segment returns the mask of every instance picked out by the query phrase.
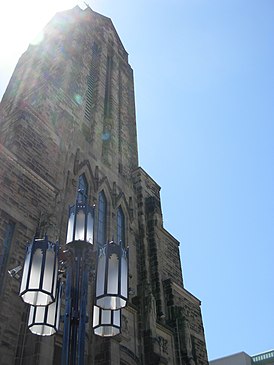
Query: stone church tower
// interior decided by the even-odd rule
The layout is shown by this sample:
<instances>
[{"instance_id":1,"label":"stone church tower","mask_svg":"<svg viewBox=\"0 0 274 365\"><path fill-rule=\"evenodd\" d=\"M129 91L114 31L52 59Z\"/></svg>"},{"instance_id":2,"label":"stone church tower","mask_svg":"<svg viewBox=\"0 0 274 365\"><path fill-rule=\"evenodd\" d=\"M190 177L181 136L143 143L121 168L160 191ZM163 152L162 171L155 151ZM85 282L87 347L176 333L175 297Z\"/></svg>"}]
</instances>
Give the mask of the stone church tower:
<instances>
[{"instance_id":1,"label":"stone church tower","mask_svg":"<svg viewBox=\"0 0 274 365\"><path fill-rule=\"evenodd\" d=\"M68 205L74 203L78 184L84 185L89 204L95 204L96 215L94 238L97 246L122 235L129 247L129 304L122 311L122 333L111 339L100 338L92 333L92 274L90 278L90 285L85 354L85 363L100 365L164 365L207 365L207 354L199 300L184 288L179 252L179 243L163 226L159 185L138 164L134 96L133 73L128 61L128 55L110 19L87 8L83 10L76 8L57 14L46 27L41 42L30 46L20 59L1 102L0 140L0 365L39 365L60 364L62 341L62 323L59 334L49 337L40 337L32 334L27 328L28 306L18 297L19 283L8 275L7 270L23 264L26 244L35 234L42 236L46 233L52 241L58 239L62 246L65 241Z\"/></svg>"}]
</instances>

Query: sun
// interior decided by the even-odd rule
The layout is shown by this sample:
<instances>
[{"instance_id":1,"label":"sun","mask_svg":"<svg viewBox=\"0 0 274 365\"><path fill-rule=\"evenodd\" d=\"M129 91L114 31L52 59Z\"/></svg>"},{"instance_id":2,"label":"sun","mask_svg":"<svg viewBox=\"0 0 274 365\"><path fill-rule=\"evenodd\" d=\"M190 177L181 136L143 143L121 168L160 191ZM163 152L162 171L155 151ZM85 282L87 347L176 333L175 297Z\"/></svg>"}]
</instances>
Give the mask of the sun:
<instances>
[{"instance_id":1,"label":"sun","mask_svg":"<svg viewBox=\"0 0 274 365\"><path fill-rule=\"evenodd\" d=\"M27 0L23 1L19 0L14 0L16 1L3 2L0 7L1 48L6 45L7 47L11 46L11 41L14 41L13 45L19 44L22 42L30 42L32 37L35 37L36 33L40 31L43 26L49 21L56 12L71 8L80 2L76 0L51 0L43 1Z\"/></svg>"},{"instance_id":2,"label":"sun","mask_svg":"<svg viewBox=\"0 0 274 365\"><path fill-rule=\"evenodd\" d=\"M21 54L26 50L28 46L37 36L54 15L57 12L69 9L79 4L81 8L85 7L82 0L49 0L45 1L29 0L13 0L9 1L2 1L0 7L0 62L0 101L10 76Z\"/></svg>"}]
</instances>

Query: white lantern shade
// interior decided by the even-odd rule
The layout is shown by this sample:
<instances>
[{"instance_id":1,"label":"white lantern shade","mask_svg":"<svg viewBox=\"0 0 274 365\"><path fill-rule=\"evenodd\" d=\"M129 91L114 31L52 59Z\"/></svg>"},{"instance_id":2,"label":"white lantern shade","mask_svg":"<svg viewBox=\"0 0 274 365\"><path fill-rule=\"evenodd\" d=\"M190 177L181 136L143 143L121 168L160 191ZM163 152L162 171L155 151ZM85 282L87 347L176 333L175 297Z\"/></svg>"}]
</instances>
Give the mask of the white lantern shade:
<instances>
[{"instance_id":1,"label":"white lantern shade","mask_svg":"<svg viewBox=\"0 0 274 365\"><path fill-rule=\"evenodd\" d=\"M93 244L93 236L94 208L86 204L80 203L78 202L74 206L69 207L69 215L67 228L67 232L66 243L69 244L77 242L78 243L82 243L80 242L86 243Z\"/></svg>"},{"instance_id":2,"label":"white lantern shade","mask_svg":"<svg viewBox=\"0 0 274 365\"><path fill-rule=\"evenodd\" d=\"M36 306L45 306L51 303L55 300L57 280L58 270L58 244L49 242L47 236L43 239L38 239L34 238L31 244L27 248L23 272L19 294L26 303Z\"/></svg>"},{"instance_id":3,"label":"white lantern shade","mask_svg":"<svg viewBox=\"0 0 274 365\"><path fill-rule=\"evenodd\" d=\"M75 235L74 240L77 241L84 241L85 239L85 213L82 208L79 210L78 211L76 217L75 231Z\"/></svg>"},{"instance_id":4,"label":"white lantern shade","mask_svg":"<svg viewBox=\"0 0 274 365\"><path fill-rule=\"evenodd\" d=\"M42 336L49 336L57 332L58 330L60 318L61 299L62 287L61 285L58 285L56 300L52 303L47 306L30 306L30 310L28 323L28 327L32 333Z\"/></svg>"},{"instance_id":5,"label":"white lantern shade","mask_svg":"<svg viewBox=\"0 0 274 365\"><path fill-rule=\"evenodd\" d=\"M105 310L100 308L94 305L93 310L93 326L94 332L95 334L100 336L107 337L118 335L121 331L121 310Z\"/></svg>"},{"instance_id":6,"label":"white lantern shade","mask_svg":"<svg viewBox=\"0 0 274 365\"><path fill-rule=\"evenodd\" d=\"M128 254L127 250L112 242L107 244L102 248L100 249L98 258L96 278L96 305L103 309L112 310L116 310L126 306L128 295Z\"/></svg>"}]
</instances>

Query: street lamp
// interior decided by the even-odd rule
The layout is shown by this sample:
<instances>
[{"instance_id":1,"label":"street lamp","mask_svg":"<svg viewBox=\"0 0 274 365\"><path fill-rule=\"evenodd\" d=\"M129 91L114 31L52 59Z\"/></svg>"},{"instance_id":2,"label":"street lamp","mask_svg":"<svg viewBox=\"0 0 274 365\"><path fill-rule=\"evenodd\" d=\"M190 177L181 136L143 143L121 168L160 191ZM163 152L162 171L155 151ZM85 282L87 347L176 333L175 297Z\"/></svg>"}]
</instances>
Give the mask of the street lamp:
<instances>
[{"instance_id":1,"label":"street lamp","mask_svg":"<svg viewBox=\"0 0 274 365\"><path fill-rule=\"evenodd\" d=\"M94 207L80 201L76 201L75 205L70 207L67 227L66 248L62 253L65 258L65 266L64 271L66 279L64 324L62 354L62 365L84 365L85 325L87 321L86 313L89 271L96 271L96 294L93 309L93 330L96 335L107 337L119 334L121 329L121 308L126 306L128 295L128 250L112 241L105 244L99 251L96 267L91 267L92 258L90 254L93 250ZM43 336L48 336L57 332L59 326L62 290L63 284L58 280L59 266L59 243L50 242L47 236L43 238L34 238L31 244L27 247L23 272L19 294L24 301L30 305L28 327L32 333Z\"/></svg>"},{"instance_id":2,"label":"street lamp","mask_svg":"<svg viewBox=\"0 0 274 365\"><path fill-rule=\"evenodd\" d=\"M128 294L128 262L127 258L128 256L127 249L124 249L121 244L119 245L112 241L111 241L99 250L98 265L96 281L96 305L102 309L115 310L125 307Z\"/></svg>"},{"instance_id":3,"label":"street lamp","mask_svg":"<svg viewBox=\"0 0 274 365\"><path fill-rule=\"evenodd\" d=\"M75 202L77 203L69 208L69 215L67 229L67 233L66 244L74 243L75 242L87 244L86 243L93 245L93 226L94 212L94 208L88 205L81 202Z\"/></svg>"},{"instance_id":4,"label":"street lamp","mask_svg":"<svg viewBox=\"0 0 274 365\"><path fill-rule=\"evenodd\" d=\"M50 304L46 306L30 306L28 325L29 330L34 334L42 336L48 336L52 335L57 332L59 326L60 316L61 301L62 289L62 284L59 282L57 286L57 296L55 301Z\"/></svg>"},{"instance_id":5,"label":"street lamp","mask_svg":"<svg viewBox=\"0 0 274 365\"><path fill-rule=\"evenodd\" d=\"M43 239L33 238L32 243L27 248L24 265L22 280L19 294L25 302L34 306L45 306L55 301L58 270L58 243L53 243L49 241L47 236Z\"/></svg>"},{"instance_id":6,"label":"street lamp","mask_svg":"<svg viewBox=\"0 0 274 365\"><path fill-rule=\"evenodd\" d=\"M121 311L120 309L116 310L106 310L94 305L93 310L93 325L94 333L97 335L106 337L113 336L114 336L120 333L121 321Z\"/></svg>"}]
</instances>

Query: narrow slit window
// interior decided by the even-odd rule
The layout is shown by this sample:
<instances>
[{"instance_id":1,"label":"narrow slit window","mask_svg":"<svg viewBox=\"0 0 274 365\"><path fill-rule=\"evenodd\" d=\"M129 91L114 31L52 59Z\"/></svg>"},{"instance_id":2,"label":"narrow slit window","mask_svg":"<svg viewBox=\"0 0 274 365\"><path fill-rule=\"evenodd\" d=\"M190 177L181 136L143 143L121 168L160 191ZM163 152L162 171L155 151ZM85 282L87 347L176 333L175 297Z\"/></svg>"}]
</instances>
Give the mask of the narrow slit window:
<instances>
[{"instance_id":1,"label":"narrow slit window","mask_svg":"<svg viewBox=\"0 0 274 365\"><path fill-rule=\"evenodd\" d=\"M103 246L106 242L106 225L107 207L107 203L105 195L103 191L102 190L99 194L98 209L98 228L97 241L99 246Z\"/></svg>"},{"instance_id":2,"label":"narrow slit window","mask_svg":"<svg viewBox=\"0 0 274 365\"><path fill-rule=\"evenodd\" d=\"M124 247L125 245L125 217L123 211L121 207L119 207L117 211L117 243L122 245L120 246Z\"/></svg>"},{"instance_id":3,"label":"narrow slit window","mask_svg":"<svg viewBox=\"0 0 274 365\"><path fill-rule=\"evenodd\" d=\"M79 176L78 183L77 200L77 202L86 203L87 203L88 193L88 184L86 178L84 174L83 174Z\"/></svg>"}]
</instances>

